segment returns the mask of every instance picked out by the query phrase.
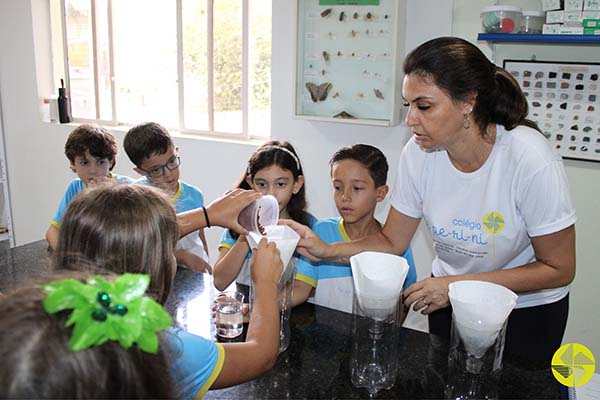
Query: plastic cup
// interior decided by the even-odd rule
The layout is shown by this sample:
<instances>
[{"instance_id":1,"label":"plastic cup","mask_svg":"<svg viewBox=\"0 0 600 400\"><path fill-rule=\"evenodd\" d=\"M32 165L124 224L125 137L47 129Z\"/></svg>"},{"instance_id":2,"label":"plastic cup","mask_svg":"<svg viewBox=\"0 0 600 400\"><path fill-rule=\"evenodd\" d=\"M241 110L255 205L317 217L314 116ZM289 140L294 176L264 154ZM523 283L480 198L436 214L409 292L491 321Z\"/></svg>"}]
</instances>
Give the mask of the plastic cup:
<instances>
[{"instance_id":1,"label":"plastic cup","mask_svg":"<svg viewBox=\"0 0 600 400\"><path fill-rule=\"evenodd\" d=\"M262 235L266 235L265 227L267 226L276 225L279 217L279 206L275 197L271 195L264 195L249 205L241 211L238 217L238 223L248 230L248 231L258 233Z\"/></svg>"},{"instance_id":2,"label":"plastic cup","mask_svg":"<svg viewBox=\"0 0 600 400\"><path fill-rule=\"evenodd\" d=\"M243 318L242 309L244 298L244 296L241 292L222 292L217 295L214 301L215 309L215 314L217 335L224 338L234 338L242 334L243 330Z\"/></svg>"}]
</instances>

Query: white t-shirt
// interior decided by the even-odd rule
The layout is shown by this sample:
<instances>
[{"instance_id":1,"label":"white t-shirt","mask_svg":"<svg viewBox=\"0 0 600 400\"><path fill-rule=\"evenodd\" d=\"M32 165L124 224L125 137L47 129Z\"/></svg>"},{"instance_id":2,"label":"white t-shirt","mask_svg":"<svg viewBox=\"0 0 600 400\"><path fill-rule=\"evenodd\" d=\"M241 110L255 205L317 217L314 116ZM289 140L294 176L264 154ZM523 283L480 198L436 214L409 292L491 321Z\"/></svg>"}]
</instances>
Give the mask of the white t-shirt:
<instances>
[{"instance_id":1,"label":"white t-shirt","mask_svg":"<svg viewBox=\"0 0 600 400\"><path fill-rule=\"evenodd\" d=\"M433 276L457 275L509 269L535 261L534 252L530 238L557 232L575 223L576 218L570 197L567 179L561 157L556 154L542 134L522 125L508 132L498 124L496 141L489 157L479 171L463 173L453 166L446 151L426 152L420 149L412 137L401 154L395 188L392 194L392 206L401 213L414 218L423 218L432 236L436 254L432 267ZM559 288L520 293L516 307L520 308L556 302L568 294L569 286Z\"/></svg>"}]
</instances>

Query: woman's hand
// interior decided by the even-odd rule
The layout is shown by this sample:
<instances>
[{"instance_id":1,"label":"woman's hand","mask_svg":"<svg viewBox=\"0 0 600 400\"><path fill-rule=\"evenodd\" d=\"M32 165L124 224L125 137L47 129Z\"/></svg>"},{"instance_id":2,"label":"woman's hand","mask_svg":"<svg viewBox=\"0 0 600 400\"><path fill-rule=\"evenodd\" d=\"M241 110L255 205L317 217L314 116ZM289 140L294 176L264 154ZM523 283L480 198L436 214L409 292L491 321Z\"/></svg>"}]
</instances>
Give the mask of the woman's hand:
<instances>
[{"instance_id":1,"label":"woman's hand","mask_svg":"<svg viewBox=\"0 0 600 400\"><path fill-rule=\"evenodd\" d=\"M439 309L449 306L449 299L448 295L449 289L448 287L451 282L455 281L454 277L430 277L415 283L405 290L404 295L404 301L405 305L409 306L413 305L413 311L420 311L423 315L427 315Z\"/></svg>"},{"instance_id":2,"label":"woman's hand","mask_svg":"<svg viewBox=\"0 0 600 400\"><path fill-rule=\"evenodd\" d=\"M247 230L237 222L240 211L251 203L261 197L260 193L250 190L234 189L229 191L209 204L206 208L209 218L211 226L219 226L231 229L241 234L248 234Z\"/></svg>"},{"instance_id":3,"label":"woman's hand","mask_svg":"<svg viewBox=\"0 0 600 400\"><path fill-rule=\"evenodd\" d=\"M282 272L283 266L279 251L274 243L269 243L266 238L262 238L257 247L252 250L252 257L250 261L250 268L253 282L255 285L259 285L263 283L269 283L277 287Z\"/></svg>"},{"instance_id":4,"label":"woman's hand","mask_svg":"<svg viewBox=\"0 0 600 400\"><path fill-rule=\"evenodd\" d=\"M182 237L196 230L211 226L218 226L231 229L241 234L248 234L247 230L240 225L237 221L240 211L252 202L261 197L260 193L251 190L235 189L226 192L224 195L215 200L205 207L206 213L204 212L203 208L199 208L176 214L179 226L179 235ZM206 216L208 214L208 221Z\"/></svg>"},{"instance_id":5,"label":"woman's hand","mask_svg":"<svg viewBox=\"0 0 600 400\"><path fill-rule=\"evenodd\" d=\"M326 258L327 252L329 245L321 240L310 228L295 221L287 219L282 219L278 221L278 225L286 225L293 229L300 237L296 250L300 254L314 262L319 262L324 258Z\"/></svg>"}]
</instances>

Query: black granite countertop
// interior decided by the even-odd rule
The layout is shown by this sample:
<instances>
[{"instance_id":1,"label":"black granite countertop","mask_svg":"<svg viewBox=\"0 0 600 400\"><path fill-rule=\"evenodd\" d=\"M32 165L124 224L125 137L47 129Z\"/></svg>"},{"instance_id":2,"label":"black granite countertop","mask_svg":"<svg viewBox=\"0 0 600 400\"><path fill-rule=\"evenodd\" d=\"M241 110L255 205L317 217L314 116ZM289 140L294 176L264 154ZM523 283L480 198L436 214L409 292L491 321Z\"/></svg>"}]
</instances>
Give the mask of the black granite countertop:
<instances>
[{"instance_id":1,"label":"black granite countertop","mask_svg":"<svg viewBox=\"0 0 600 400\"><path fill-rule=\"evenodd\" d=\"M291 320L291 342L288 350L280 355L274 369L260 378L244 384L220 390L211 390L205 395L206 399L233 399L254 398L259 399L370 398L367 390L354 388L351 383L349 362L352 338L352 315L322 307L306 304L293 309ZM415 399L438 399L444 397L444 392L447 361L447 348L443 342L434 336L404 328L401 335L400 366L396 381L392 389L379 391L374 398ZM215 340L215 329L211 319L210 307L216 291L210 275L197 273L180 268L177 273L174 288L166 307L180 327L193 333ZM511 399L531 398L538 399L560 398L560 386L551 373L549 366L536 366L504 362L499 387L500 398ZM25 280L37 277L49 270L45 240L12 249L0 243L0 291L5 290Z\"/></svg>"}]
</instances>

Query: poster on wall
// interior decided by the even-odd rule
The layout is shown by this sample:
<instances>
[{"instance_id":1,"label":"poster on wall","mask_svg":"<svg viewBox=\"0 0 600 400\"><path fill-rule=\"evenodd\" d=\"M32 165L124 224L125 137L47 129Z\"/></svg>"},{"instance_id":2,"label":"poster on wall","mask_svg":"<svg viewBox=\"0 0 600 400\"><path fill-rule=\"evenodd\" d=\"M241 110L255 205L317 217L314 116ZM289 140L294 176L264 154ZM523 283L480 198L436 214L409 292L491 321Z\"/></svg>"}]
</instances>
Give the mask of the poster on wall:
<instances>
[{"instance_id":1,"label":"poster on wall","mask_svg":"<svg viewBox=\"0 0 600 400\"><path fill-rule=\"evenodd\" d=\"M397 0L298 0L298 9L296 88L296 116L301 118L389 126L400 122L399 84L401 80L398 60L403 57L405 2Z\"/></svg>"},{"instance_id":2,"label":"poster on wall","mask_svg":"<svg viewBox=\"0 0 600 400\"><path fill-rule=\"evenodd\" d=\"M535 121L556 150L564 158L600 161L600 64L586 63L573 63L541 61L506 60L503 66L519 83L528 100L529 110L528 118Z\"/></svg>"}]
</instances>

